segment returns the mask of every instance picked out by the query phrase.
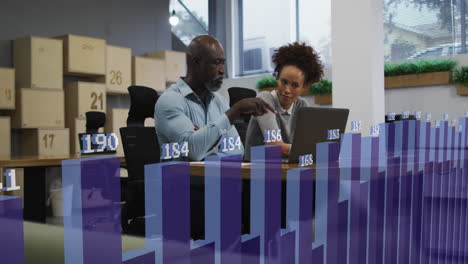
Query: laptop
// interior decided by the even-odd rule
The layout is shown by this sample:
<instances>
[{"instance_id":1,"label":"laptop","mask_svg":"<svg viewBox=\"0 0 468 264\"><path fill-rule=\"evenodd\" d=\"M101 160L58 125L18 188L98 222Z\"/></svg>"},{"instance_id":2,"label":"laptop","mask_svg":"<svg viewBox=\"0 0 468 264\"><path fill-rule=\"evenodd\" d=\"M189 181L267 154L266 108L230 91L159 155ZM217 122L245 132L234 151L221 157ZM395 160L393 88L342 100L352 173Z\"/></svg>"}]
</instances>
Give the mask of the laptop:
<instances>
[{"instance_id":1,"label":"laptop","mask_svg":"<svg viewBox=\"0 0 468 264\"><path fill-rule=\"evenodd\" d=\"M299 109L294 136L290 152L289 159L281 161L284 163L299 163L299 156L308 154L312 154L314 162L316 161L316 144L321 142L330 141L337 141L340 139L330 140L327 139L329 130L334 129L339 129L340 134L344 134L350 109L312 107L304 107Z\"/></svg>"}]
</instances>

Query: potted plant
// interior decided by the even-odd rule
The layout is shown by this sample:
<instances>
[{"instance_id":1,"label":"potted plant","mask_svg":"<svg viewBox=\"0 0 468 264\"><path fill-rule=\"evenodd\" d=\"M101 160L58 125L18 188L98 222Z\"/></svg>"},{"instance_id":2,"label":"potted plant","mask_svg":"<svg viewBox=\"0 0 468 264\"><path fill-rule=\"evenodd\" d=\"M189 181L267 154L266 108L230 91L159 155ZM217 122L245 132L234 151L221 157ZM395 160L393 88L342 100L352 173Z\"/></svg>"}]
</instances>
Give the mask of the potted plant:
<instances>
[{"instance_id":1,"label":"potted plant","mask_svg":"<svg viewBox=\"0 0 468 264\"><path fill-rule=\"evenodd\" d=\"M454 72L454 81L456 84L457 94L460 95L468 95L468 66L464 66L460 68L462 69L456 70Z\"/></svg>"},{"instance_id":2,"label":"potted plant","mask_svg":"<svg viewBox=\"0 0 468 264\"><path fill-rule=\"evenodd\" d=\"M314 95L315 96L314 98L315 104L323 105L326 104L332 104L332 82L328 80L322 80L318 82L314 84L313 84L309 87L310 93Z\"/></svg>"},{"instance_id":3,"label":"potted plant","mask_svg":"<svg viewBox=\"0 0 468 264\"><path fill-rule=\"evenodd\" d=\"M412 62L406 62L398 64L386 64L384 69L385 77L385 88L394 88L407 87L424 86L437 85L450 84L452 75L451 71L455 68L456 62L450 59L446 59L444 60L424 60Z\"/></svg>"},{"instance_id":4,"label":"potted plant","mask_svg":"<svg viewBox=\"0 0 468 264\"><path fill-rule=\"evenodd\" d=\"M257 82L256 88L260 91L270 91L276 89L277 85L277 83L276 78L272 76L268 76L261 79Z\"/></svg>"}]
</instances>

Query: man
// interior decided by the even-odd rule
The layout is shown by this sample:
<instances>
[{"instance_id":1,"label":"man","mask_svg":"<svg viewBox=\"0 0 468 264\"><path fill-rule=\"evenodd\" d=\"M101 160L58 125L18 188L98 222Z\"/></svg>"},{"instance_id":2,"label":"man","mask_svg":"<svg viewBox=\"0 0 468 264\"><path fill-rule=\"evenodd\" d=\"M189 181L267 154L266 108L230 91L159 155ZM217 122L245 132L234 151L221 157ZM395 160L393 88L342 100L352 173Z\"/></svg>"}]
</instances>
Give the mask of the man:
<instances>
[{"instance_id":1,"label":"man","mask_svg":"<svg viewBox=\"0 0 468 264\"><path fill-rule=\"evenodd\" d=\"M221 137L238 137L238 132L232 124L241 114L252 114L256 116L263 115L269 111L276 112L272 107L259 98L249 98L240 101L230 108L227 102L217 91L221 88L225 71L225 60L223 48L215 38L207 35L201 35L192 40L187 49L187 75L164 92L157 102L155 109L156 132L160 144L176 142L188 142L189 148L189 159L196 161L202 160L209 155L219 153L218 146ZM229 152L229 154L243 154L243 147Z\"/></svg>"},{"instance_id":2,"label":"man","mask_svg":"<svg viewBox=\"0 0 468 264\"><path fill-rule=\"evenodd\" d=\"M250 98L241 100L230 108L226 100L217 92L221 87L225 71L225 60L223 48L215 38L207 35L201 35L192 40L187 49L187 75L164 92L157 102L155 108L156 133L160 144L176 142L188 142L189 148L189 159L197 161L202 160L209 155L219 153L218 144L222 137L238 137L238 132L232 124L241 114L252 114L256 116L262 115L270 111L275 112L272 107L259 98ZM204 177L191 177L191 234L193 239L204 239ZM243 145L240 149L230 151L229 154L243 154Z\"/></svg>"}]
</instances>

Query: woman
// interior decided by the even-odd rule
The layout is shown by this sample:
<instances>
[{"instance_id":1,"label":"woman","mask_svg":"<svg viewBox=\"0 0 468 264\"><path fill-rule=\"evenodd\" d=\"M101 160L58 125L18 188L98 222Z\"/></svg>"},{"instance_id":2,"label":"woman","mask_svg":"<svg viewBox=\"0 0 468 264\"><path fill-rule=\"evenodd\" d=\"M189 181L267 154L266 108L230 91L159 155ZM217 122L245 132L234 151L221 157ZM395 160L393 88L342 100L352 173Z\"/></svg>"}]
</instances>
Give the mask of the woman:
<instances>
[{"instance_id":1,"label":"woman","mask_svg":"<svg viewBox=\"0 0 468 264\"><path fill-rule=\"evenodd\" d=\"M278 113L268 113L262 116L252 117L249 124L246 134L245 154L244 159L250 161L250 147L267 144L268 145L280 145L283 156L288 156L293 139L298 109L308 106L307 102L299 96L312 84L319 81L323 75L323 66L316 51L311 47L303 43L294 42L294 43L283 46L276 50L272 58L275 68L273 75L276 77L278 85L277 89L271 92L265 91L258 93L257 97L261 98L272 106ZM272 142L265 143L264 137L267 130L281 130L281 140Z\"/></svg>"}]
</instances>

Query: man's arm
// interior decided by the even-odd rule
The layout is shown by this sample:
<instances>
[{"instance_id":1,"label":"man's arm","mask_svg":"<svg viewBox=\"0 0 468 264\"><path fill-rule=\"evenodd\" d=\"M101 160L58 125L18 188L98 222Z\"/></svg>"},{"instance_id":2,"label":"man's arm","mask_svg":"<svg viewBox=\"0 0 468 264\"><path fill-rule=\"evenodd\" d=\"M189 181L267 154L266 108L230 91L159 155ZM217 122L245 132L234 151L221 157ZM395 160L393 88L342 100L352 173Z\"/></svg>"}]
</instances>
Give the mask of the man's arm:
<instances>
[{"instance_id":1,"label":"man's arm","mask_svg":"<svg viewBox=\"0 0 468 264\"><path fill-rule=\"evenodd\" d=\"M231 128L231 124L227 116L224 113L219 119L209 123L205 126L195 131L193 123L184 113L183 105L185 104L183 100L178 94L172 93L167 93L166 96L159 98L155 108L156 132L159 135L163 135L170 142L162 142L160 143L179 142L188 142L189 148L189 156L190 160L201 160L205 158L212 148L219 140L221 136L226 135Z\"/></svg>"},{"instance_id":2,"label":"man's arm","mask_svg":"<svg viewBox=\"0 0 468 264\"><path fill-rule=\"evenodd\" d=\"M276 115L273 113L269 112L264 115L256 117L258 122L259 127L262 133L263 134L264 134L266 130L278 130L280 129L276 119ZM281 141L270 142L265 144L266 145L277 145L281 146L281 148L282 154L286 156L289 155L291 144L286 143L281 140ZM260 98L273 105L273 104L272 100L271 102L268 97L270 93L266 94L267 95L261 94L259 96Z\"/></svg>"},{"instance_id":3,"label":"man's arm","mask_svg":"<svg viewBox=\"0 0 468 264\"><path fill-rule=\"evenodd\" d=\"M192 160L202 160L209 154L221 137L227 135L232 126L232 122L242 114L252 114L256 116L262 115L270 111L275 112L272 107L259 98L250 98L244 99L238 102L226 111L219 119L209 123L205 126L196 131L191 120L186 116L183 110L184 100L181 96L175 93L166 93L158 99L155 109L156 133L165 137L170 142L162 142L160 143L179 142L187 141L189 145L189 158Z\"/></svg>"}]
</instances>

